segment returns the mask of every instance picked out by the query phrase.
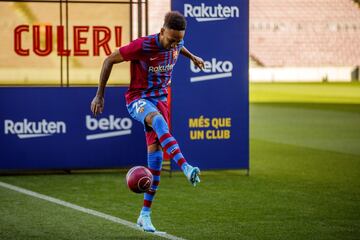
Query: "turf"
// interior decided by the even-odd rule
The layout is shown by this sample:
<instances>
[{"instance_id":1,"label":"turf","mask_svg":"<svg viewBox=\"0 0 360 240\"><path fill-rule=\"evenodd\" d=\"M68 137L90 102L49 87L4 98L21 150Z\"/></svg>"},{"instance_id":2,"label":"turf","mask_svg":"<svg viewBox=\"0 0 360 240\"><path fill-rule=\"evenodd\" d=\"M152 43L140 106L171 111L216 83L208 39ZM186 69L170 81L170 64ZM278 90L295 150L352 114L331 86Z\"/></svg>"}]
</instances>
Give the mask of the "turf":
<instances>
[{"instance_id":1,"label":"turf","mask_svg":"<svg viewBox=\"0 0 360 240\"><path fill-rule=\"evenodd\" d=\"M114 224L96 217L92 217L84 213L74 212L74 210L57 205L12 191L0 188L1 203L0 208L1 215L0 220L1 231L0 232L0 239L150 239L147 234L136 231L132 231L128 228L124 226Z\"/></svg>"},{"instance_id":2,"label":"turf","mask_svg":"<svg viewBox=\"0 0 360 240\"><path fill-rule=\"evenodd\" d=\"M250 84L250 101L253 102L272 102L270 103L279 102L315 103L356 104L360 104L360 82L353 82L351 83L256 83Z\"/></svg>"},{"instance_id":3,"label":"turf","mask_svg":"<svg viewBox=\"0 0 360 240\"><path fill-rule=\"evenodd\" d=\"M250 144L251 168L249 178L244 172L235 170L221 171L203 171L201 185L193 189L181 173L175 173L171 179L163 173L160 189L153 207L153 222L158 229L186 239L360 239L360 106L356 101L346 104L332 103L310 104L305 101L296 103L289 103L284 96L279 95L280 101L255 102L251 104L251 137ZM136 231L114 223L4 189L0 188L0 239L161 239L154 236ZM125 171L108 173L90 173L11 176L1 176L0 181L6 182L131 221L135 221L142 202L141 196L129 192L124 183ZM297 86L288 84L288 88Z\"/></svg>"}]
</instances>

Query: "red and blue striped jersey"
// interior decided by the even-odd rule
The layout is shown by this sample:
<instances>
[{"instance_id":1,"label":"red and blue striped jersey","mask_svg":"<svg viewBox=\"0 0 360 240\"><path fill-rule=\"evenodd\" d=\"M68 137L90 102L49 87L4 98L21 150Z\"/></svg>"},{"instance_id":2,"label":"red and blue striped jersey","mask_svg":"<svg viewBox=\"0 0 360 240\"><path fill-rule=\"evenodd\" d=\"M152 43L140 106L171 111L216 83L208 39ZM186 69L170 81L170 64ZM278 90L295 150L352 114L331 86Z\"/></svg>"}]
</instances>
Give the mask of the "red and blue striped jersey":
<instances>
[{"instance_id":1,"label":"red and blue striped jersey","mask_svg":"<svg viewBox=\"0 0 360 240\"><path fill-rule=\"evenodd\" d=\"M126 103L127 105L140 98L158 97L167 95L167 88L170 82L173 68L178 58L180 51L184 44L183 40L175 47L170 49L166 49L162 47L159 41L159 33L136 39L129 44L120 48L119 49L120 53L125 61L131 61L130 65L131 79L129 88L125 95Z\"/></svg>"}]
</instances>

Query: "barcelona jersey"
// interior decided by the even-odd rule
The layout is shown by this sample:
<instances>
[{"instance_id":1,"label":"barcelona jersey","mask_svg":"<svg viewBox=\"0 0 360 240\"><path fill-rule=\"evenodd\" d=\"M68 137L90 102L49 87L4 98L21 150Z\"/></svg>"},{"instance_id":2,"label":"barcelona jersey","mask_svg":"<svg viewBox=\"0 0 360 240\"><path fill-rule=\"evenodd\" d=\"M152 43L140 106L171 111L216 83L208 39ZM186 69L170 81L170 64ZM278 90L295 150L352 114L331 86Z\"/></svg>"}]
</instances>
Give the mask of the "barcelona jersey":
<instances>
[{"instance_id":1,"label":"barcelona jersey","mask_svg":"<svg viewBox=\"0 0 360 240\"><path fill-rule=\"evenodd\" d=\"M126 103L127 105L136 100L142 98L159 97L167 95L167 88L171 80L171 76L173 68L178 58L180 51L184 44L183 40L174 48L167 49L163 48L159 41L159 33L136 39L129 44L120 48L119 49L120 53L125 61L130 61L131 80L129 88L125 95Z\"/></svg>"}]
</instances>

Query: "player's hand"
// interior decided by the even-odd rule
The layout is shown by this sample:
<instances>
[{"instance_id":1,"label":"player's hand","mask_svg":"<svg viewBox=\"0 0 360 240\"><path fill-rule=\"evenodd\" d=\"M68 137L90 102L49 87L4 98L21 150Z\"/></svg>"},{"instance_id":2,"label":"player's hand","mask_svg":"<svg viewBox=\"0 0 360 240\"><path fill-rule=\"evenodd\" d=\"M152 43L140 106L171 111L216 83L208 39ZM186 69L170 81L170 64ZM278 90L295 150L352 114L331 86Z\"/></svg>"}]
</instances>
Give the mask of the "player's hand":
<instances>
[{"instance_id":1,"label":"player's hand","mask_svg":"<svg viewBox=\"0 0 360 240\"><path fill-rule=\"evenodd\" d=\"M101 114L103 112L104 106L104 98L100 96L98 96L96 95L93 99L91 103L91 111L95 117L99 114Z\"/></svg>"},{"instance_id":2,"label":"player's hand","mask_svg":"<svg viewBox=\"0 0 360 240\"><path fill-rule=\"evenodd\" d=\"M193 61L194 65L201 69L204 69L204 60L201 58L194 55L193 56L191 59Z\"/></svg>"}]
</instances>

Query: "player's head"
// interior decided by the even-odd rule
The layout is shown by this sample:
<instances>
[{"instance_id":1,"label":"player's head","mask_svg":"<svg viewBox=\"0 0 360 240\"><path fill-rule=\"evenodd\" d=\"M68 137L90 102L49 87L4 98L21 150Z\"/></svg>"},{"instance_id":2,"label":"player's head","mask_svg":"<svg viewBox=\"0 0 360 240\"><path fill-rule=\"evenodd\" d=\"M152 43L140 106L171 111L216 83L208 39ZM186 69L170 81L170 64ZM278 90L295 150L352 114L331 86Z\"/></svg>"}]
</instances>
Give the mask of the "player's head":
<instances>
[{"instance_id":1,"label":"player's head","mask_svg":"<svg viewBox=\"0 0 360 240\"><path fill-rule=\"evenodd\" d=\"M163 27L161 28L160 35L160 42L163 47L167 49L169 49L175 47L183 38L185 34L186 24L186 20L184 16L180 13L177 11L170 11L172 12L168 12L165 16Z\"/></svg>"}]
</instances>

